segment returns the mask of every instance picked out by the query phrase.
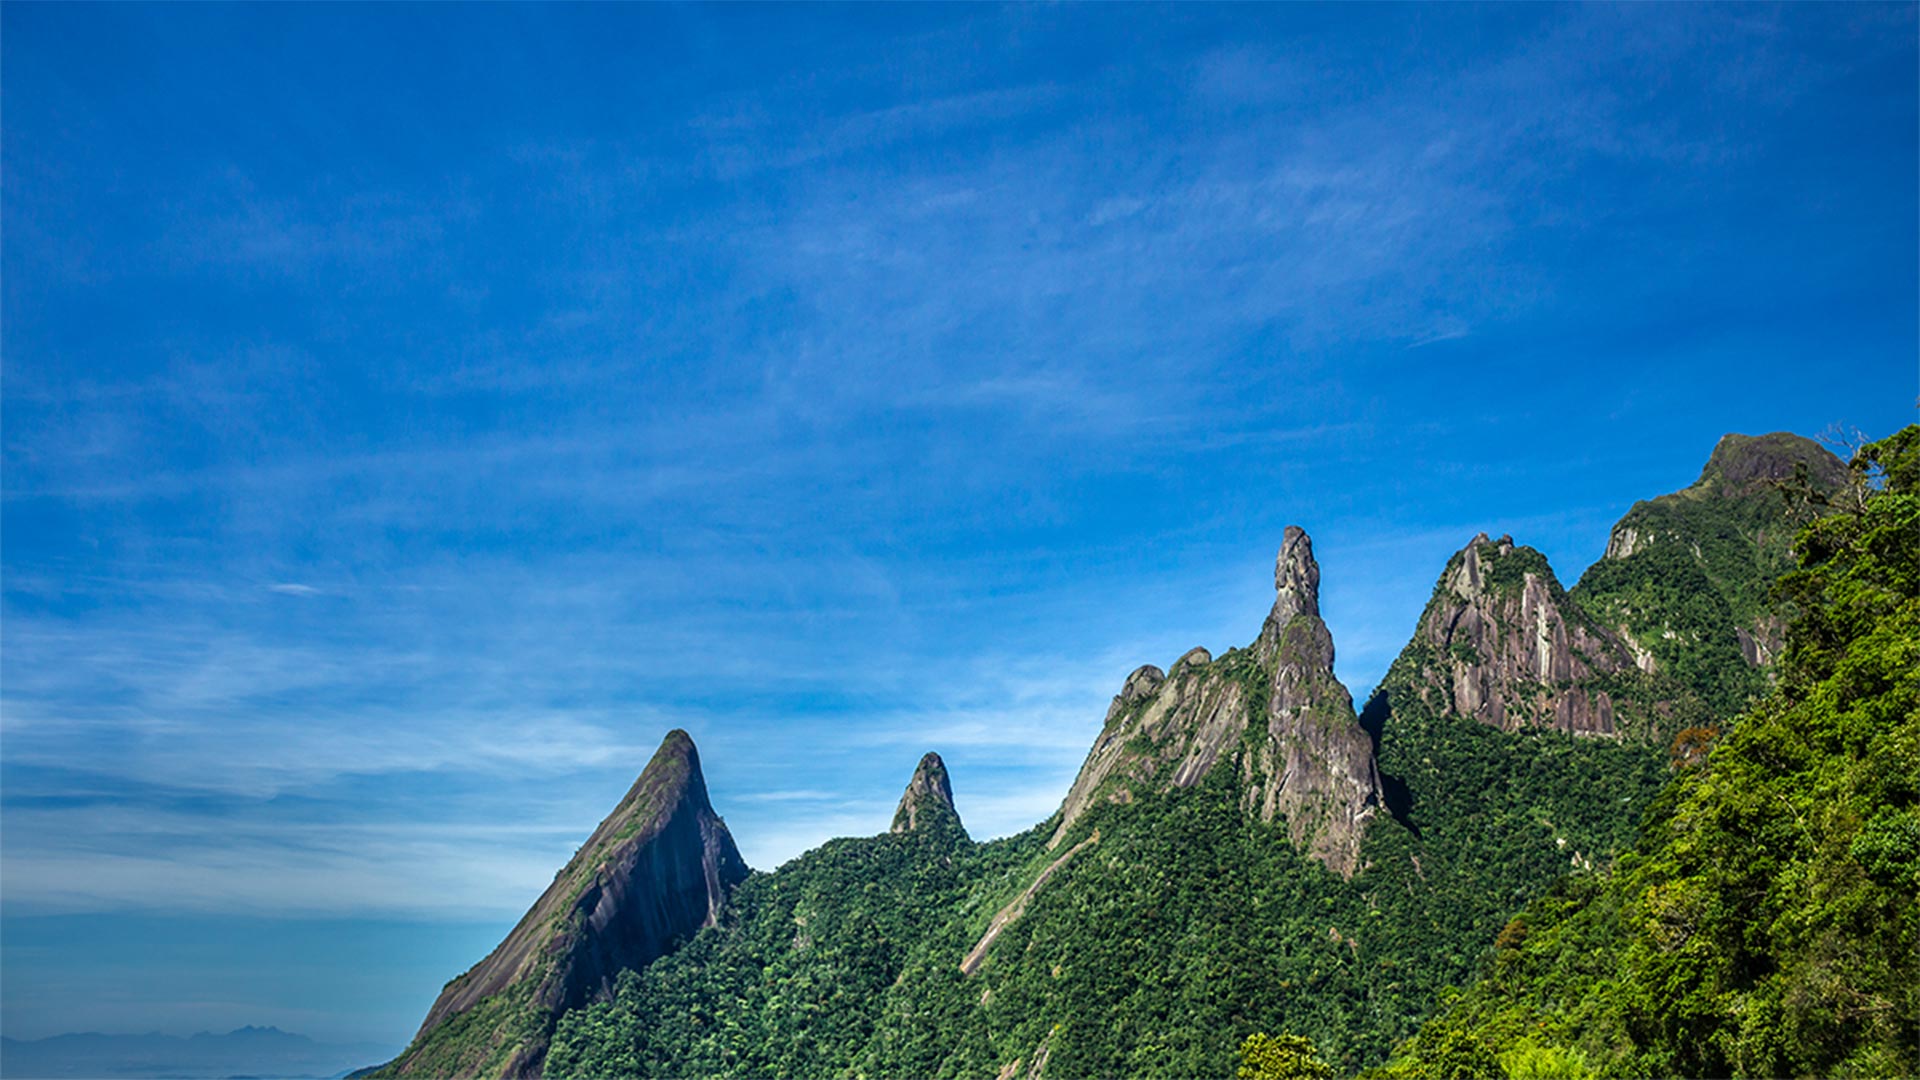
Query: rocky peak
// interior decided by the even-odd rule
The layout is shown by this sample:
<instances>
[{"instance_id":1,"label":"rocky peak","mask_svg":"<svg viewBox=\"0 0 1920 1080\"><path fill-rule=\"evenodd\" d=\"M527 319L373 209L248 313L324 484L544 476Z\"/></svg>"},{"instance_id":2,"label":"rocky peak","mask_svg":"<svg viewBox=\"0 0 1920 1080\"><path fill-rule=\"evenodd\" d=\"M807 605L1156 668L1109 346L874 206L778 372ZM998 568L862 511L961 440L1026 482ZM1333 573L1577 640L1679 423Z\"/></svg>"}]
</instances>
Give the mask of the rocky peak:
<instances>
[{"instance_id":1,"label":"rocky peak","mask_svg":"<svg viewBox=\"0 0 1920 1080\"><path fill-rule=\"evenodd\" d=\"M948 772L941 757L936 753L928 752L920 761L898 804L891 826L892 833L904 833L924 830L932 827L936 821L959 825L959 818L954 805Z\"/></svg>"},{"instance_id":2,"label":"rocky peak","mask_svg":"<svg viewBox=\"0 0 1920 1080\"><path fill-rule=\"evenodd\" d=\"M1282 546L1276 558L1274 579L1276 598L1264 624L1256 649L1264 662L1271 659L1278 648L1284 628L1299 616L1319 617L1318 593L1320 581L1320 571L1313 553L1311 539L1302 527L1290 525L1284 530Z\"/></svg>"},{"instance_id":3,"label":"rocky peak","mask_svg":"<svg viewBox=\"0 0 1920 1080\"><path fill-rule=\"evenodd\" d=\"M1425 646L1421 673L1422 693L1430 705L1507 730L1535 724L1588 734L1612 734L1615 729L1614 704L1607 693L1576 685L1593 676L1631 667L1632 659L1621 643L1596 625L1568 598L1543 555L1529 547L1516 547L1509 535L1493 541L1481 532L1450 560L1416 633Z\"/></svg>"},{"instance_id":4,"label":"rocky peak","mask_svg":"<svg viewBox=\"0 0 1920 1080\"><path fill-rule=\"evenodd\" d=\"M638 779L499 946L476 966L448 984L428 1014L412 1046L391 1067L399 1075L538 1076L558 1014L592 1001L607 999L620 971L644 966L699 929L713 924L728 893L749 873L723 821L712 811L695 744L685 731L670 731ZM482 1026L447 1022L485 1001L498 998L483 1014Z\"/></svg>"},{"instance_id":5,"label":"rocky peak","mask_svg":"<svg viewBox=\"0 0 1920 1080\"><path fill-rule=\"evenodd\" d=\"M1268 737L1245 765L1245 775L1256 784L1246 792L1249 806L1257 805L1263 821L1284 817L1292 840L1336 872L1349 877L1357 868L1361 833L1379 805L1380 784L1371 739L1359 725L1349 693L1334 675L1334 640L1319 613L1318 592L1320 575L1309 535L1297 526L1288 526L1276 564L1276 598L1255 651L1271 668L1264 720Z\"/></svg>"},{"instance_id":6,"label":"rocky peak","mask_svg":"<svg viewBox=\"0 0 1920 1080\"><path fill-rule=\"evenodd\" d=\"M1680 491L1638 503L1612 528L1603 560L1625 560L1655 544L1679 544L1700 559L1706 559L1705 547L1741 545L1740 558L1718 560L1731 566L1752 560L1756 549L1770 549L1781 557L1794 530L1784 519L1783 508L1772 489L1802 473L1814 490L1829 494L1849 483L1849 470L1841 460L1817 442L1791 433L1778 432L1757 436L1728 434L1719 439L1695 483ZM1741 506L1745 510L1729 510L1730 518L1703 529L1699 520L1701 502Z\"/></svg>"},{"instance_id":7,"label":"rocky peak","mask_svg":"<svg viewBox=\"0 0 1920 1080\"><path fill-rule=\"evenodd\" d=\"M1793 566L1792 543L1800 523L1778 490L1782 483L1805 484L1830 497L1852 482L1849 468L1820 444L1790 433L1778 432L1756 436L1729 434L1719 440L1696 481L1685 489L1636 503L1612 528L1604 557L1587 570L1574 592L1580 603L1628 647L1642 670L1682 676L1718 710L1735 711L1766 684L1764 671L1781 648L1784 627L1768 598L1772 582Z\"/></svg>"},{"instance_id":8,"label":"rocky peak","mask_svg":"<svg viewBox=\"0 0 1920 1080\"><path fill-rule=\"evenodd\" d=\"M1209 650L1202 647L1196 647L1189 650L1178 659L1171 670L1171 677L1176 677L1185 670L1195 667L1203 667L1211 663L1213 659Z\"/></svg>"},{"instance_id":9,"label":"rocky peak","mask_svg":"<svg viewBox=\"0 0 1920 1080\"><path fill-rule=\"evenodd\" d=\"M1128 802L1138 787L1190 787L1224 762L1232 763L1242 777L1242 809L1266 822L1284 818L1290 839L1338 873L1350 876L1357 868L1359 835L1377 806L1379 783L1370 740L1357 722L1349 694L1333 675L1334 644L1318 612L1319 569L1305 530L1287 527L1275 568L1276 599L1253 646L1215 659L1204 649L1190 650L1175 663L1170 676L1149 665L1135 670L1112 701L1104 727L1066 800L1054 845L1066 837L1076 820L1099 797Z\"/></svg>"},{"instance_id":10,"label":"rocky peak","mask_svg":"<svg viewBox=\"0 0 1920 1080\"><path fill-rule=\"evenodd\" d=\"M1142 665L1128 675L1120 691L1111 701L1106 719L1109 724L1114 718L1133 705L1152 696L1166 680L1165 672L1153 665Z\"/></svg>"},{"instance_id":11,"label":"rocky peak","mask_svg":"<svg viewBox=\"0 0 1920 1080\"><path fill-rule=\"evenodd\" d=\"M1834 490L1848 481L1847 467L1839 458L1815 441L1787 432L1777 432L1756 436L1728 433L1715 446L1694 488L1717 489L1733 493L1749 493L1772 482L1791 479L1798 470L1804 469L1810 482L1822 490Z\"/></svg>"}]
</instances>

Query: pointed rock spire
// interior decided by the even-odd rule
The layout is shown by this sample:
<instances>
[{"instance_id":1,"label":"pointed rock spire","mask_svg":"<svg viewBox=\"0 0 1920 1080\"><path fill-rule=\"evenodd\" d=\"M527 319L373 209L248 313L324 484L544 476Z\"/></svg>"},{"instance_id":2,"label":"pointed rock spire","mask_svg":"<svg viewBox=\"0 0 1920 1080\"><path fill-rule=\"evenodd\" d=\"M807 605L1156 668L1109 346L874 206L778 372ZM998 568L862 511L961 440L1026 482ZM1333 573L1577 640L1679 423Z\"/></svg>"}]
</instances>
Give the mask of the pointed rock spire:
<instances>
[{"instance_id":1,"label":"pointed rock spire","mask_svg":"<svg viewBox=\"0 0 1920 1080\"><path fill-rule=\"evenodd\" d=\"M1257 802L1262 819L1285 817L1291 839L1336 872L1348 877L1357 869L1360 837L1379 804L1380 783L1370 738L1359 725L1348 691L1333 674L1334 644L1318 609L1319 569L1308 534L1298 526L1288 526L1276 563L1276 600L1254 648L1271 672L1265 719L1269 740L1251 771L1260 782L1247 796Z\"/></svg>"},{"instance_id":2,"label":"pointed rock spire","mask_svg":"<svg viewBox=\"0 0 1920 1080\"><path fill-rule=\"evenodd\" d=\"M1357 868L1360 836L1379 803L1379 781L1370 738L1358 723L1349 694L1333 674L1334 643L1319 613L1320 574L1308 534L1297 526L1287 527L1275 567L1276 600L1252 648L1215 659L1204 649L1189 650L1167 673L1148 665L1134 670L1113 700L1104 725L1066 799L1050 846L1058 846L1097 799L1129 802L1140 785L1180 788L1196 785L1225 761L1241 774L1243 810L1268 822L1284 816L1290 839L1335 872L1349 877Z\"/></svg>"},{"instance_id":3,"label":"pointed rock spire","mask_svg":"<svg viewBox=\"0 0 1920 1080\"><path fill-rule=\"evenodd\" d=\"M1279 647L1281 637L1288 625L1300 616L1319 617L1318 593L1320 581L1320 571L1313 554L1311 537L1298 525L1288 525L1284 532L1282 546L1277 556L1274 577L1276 597L1255 647L1262 661L1270 661Z\"/></svg>"},{"instance_id":4,"label":"pointed rock spire","mask_svg":"<svg viewBox=\"0 0 1920 1080\"><path fill-rule=\"evenodd\" d=\"M728 893L749 873L723 821L711 809L695 745L685 731L671 731L635 783L498 947L477 965L445 987L407 1051L389 1069L397 1075L538 1077L559 1013L608 996L620 971L644 966L699 929L714 924ZM490 998L480 1022L447 1023Z\"/></svg>"},{"instance_id":5,"label":"pointed rock spire","mask_svg":"<svg viewBox=\"0 0 1920 1080\"><path fill-rule=\"evenodd\" d=\"M936 822L949 821L956 826L960 824L953 800L948 771L938 753L928 752L920 761L898 804L890 832L904 833L924 830L933 827Z\"/></svg>"}]
</instances>

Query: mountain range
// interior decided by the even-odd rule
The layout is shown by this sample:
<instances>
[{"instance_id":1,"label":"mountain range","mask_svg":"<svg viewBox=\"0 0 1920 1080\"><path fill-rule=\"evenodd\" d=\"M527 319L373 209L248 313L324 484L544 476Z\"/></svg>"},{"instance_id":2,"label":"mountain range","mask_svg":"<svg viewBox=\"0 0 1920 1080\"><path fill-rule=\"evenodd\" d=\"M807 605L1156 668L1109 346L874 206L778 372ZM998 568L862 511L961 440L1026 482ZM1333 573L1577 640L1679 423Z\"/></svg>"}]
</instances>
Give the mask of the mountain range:
<instances>
[{"instance_id":1,"label":"mountain range","mask_svg":"<svg viewBox=\"0 0 1920 1080\"><path fill-rule=\"evenodd\" d=\"M372 1044L327 1044L273 1027L248 1026L224 1033L201 1032L185 1038L155 1033L131 1034L72 1033L31 1040L0 1036L0 1074L10 1078L98 1080L163 1077L185 1080L225 1080L229 1078L282 1078L339 1077L386 1049Z\"/></svg>"},{"instance_id":2,"label":"mountain range","mask_svg":"<svg viewBox=\"0 0 1920 1080\"><path fill-rule=\"evenodd\" d=\"M1542 555L1507 536L1475 535L1444 566L1404 649L1360 708L1334 674L1335 643L1319 612L1320 570L1307 532L1287 527L1275 561L1273 606L1250 643L1216 657L1203 648L1126 674L1060 810L1019 835L976 843L959 820L945 763L929 752L907 783L889 833L831 841L769 873L748 870L709 798L691 737L671 731L636 782L497 949L443 989L411 1045L380 1076L981 1076L1230 1075L1246 1036L1274 1031L1305 1037L1328 1068L1349 1074L1388 1066L1412 1076L1446 1055L1420 1050L1446 1018L1447 988L1486 984L1488 956L1510 947L1516 913L1612 877L1675 798L1673 786L1714 753L1737 715L1777 698L1780 659L1797 647L1776 584L1794 575L1800 529L1885 486L1886 470L1849 464L1794 434L1723 437L1691 487L1636 504L1612 529L1604 556L1568 590ZM1480 1031L1468 1068L1499 1068L1496 1053L1530 1035Z\"/></svg>"}]
</instances>

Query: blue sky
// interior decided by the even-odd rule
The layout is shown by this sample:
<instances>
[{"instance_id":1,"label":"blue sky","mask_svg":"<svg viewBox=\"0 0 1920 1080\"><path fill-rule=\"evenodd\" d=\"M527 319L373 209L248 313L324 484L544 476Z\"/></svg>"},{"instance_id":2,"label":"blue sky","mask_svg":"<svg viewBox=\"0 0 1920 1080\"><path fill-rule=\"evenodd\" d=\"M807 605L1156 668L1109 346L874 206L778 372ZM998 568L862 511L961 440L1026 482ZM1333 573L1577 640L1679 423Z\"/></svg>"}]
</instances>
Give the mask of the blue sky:
<instances>
[{"instance_id":1,"label":"blue sky","mask_svg":"<svg viewBox=\"0 0 1920 1080\"><path fill-rule=\"evenodd\" d=\"M940 750L975 835L1014 832L1053 811L1128 669L1249 642L1271 600L1271 558L1289 522L1314 534L1342 678L1361 696L1404 642L1445 557L1481 529L1542 548L1570 585L1632 501L1686 485L1722 432L1888 430L1912 420L1916 393L1916 19L1913 5L1533 7L163 7L6 4L4 18L4 487L0 753L5 1032L193 1030L269 1022L322 1037L404 1041L441 985L493 944L676 725L695 734L716 802L752 865L767 869L830 836L880 832L920 753Z\"/></svg>"}]
</instances>

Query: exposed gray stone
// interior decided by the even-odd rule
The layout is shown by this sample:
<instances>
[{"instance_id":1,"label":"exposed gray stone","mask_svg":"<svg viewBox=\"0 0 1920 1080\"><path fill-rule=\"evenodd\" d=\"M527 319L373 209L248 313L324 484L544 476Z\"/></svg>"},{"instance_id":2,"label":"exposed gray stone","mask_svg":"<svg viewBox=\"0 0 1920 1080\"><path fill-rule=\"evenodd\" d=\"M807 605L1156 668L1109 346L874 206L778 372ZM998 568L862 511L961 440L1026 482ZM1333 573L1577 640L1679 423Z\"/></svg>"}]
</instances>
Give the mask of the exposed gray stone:
<instances>
[{"instance_id":1,"label":"exposed gray stone","mask_svg":"<svg viewBox=\"0 0 1920 1080\"><path fill-rule=\"evenodd\" d=\"M1165 678L1154 668L1142 668L1129 676L1066 799L1053 845L1064 839L1076 819L1101 796L1125 801L1136 783L1180 787L1196 785L1224 760L1235 762L1245 785L1242 801L1247 812L1269 822L1282 817L1294 842L1337 872L1349 876L1357 869L1359 837L1379 802L1379 782L1370 739L1359 726L1347 691L1333 675L1334 645L1318 610L1319 570L1308 535L1298 527L1288 527L1275 565L1275 602L1253 647L1232 667L1231 657L1216 661L1204 650L1189 651ZM1265 690L1266 704L1257 717L1248 693L1248 665ZM1257 721L1264 735L1249 744L1245 732Z\"/></svg>"},{"instance_id":2,"label":"exposed gray stone","mask_svg":"<svg viewBox=\"0 0 1920 1080\"><path fill-rule=\"evenodd\" d=\"M412 1047L395 1064L401 1074L438 1075L447 1065L431 1044L435 1029L490 996L531 983L530 1004L545 1019L531 1035L503 1031L502 1039L519 1039L503 1075L539 1076L555 1018L562 1012L609 997L619 972L647 965L677 941L714 922L728 892L749 873L725 825L710 806L696 747L685 731L671 731L633 786L498 947L471 970L448 984L430 1010Z\"/></svg>"},{"instance_id":3,"label":"exposed gray stone","mask_svg":"<svg viewBox=\"0 0 1920 1080\"><path fill-rule=\"evenodd\" d=\"M1637 667L1634 655L1621 640L1581 618L1537 552L1513 546L1509 537L1496 544L1478 534L1451 562L1418 630L1432 647L1423 690L1432 705L1509 731L1532 724L1585 734L1615 734L1614 704L1604 691L1593 691L1579 684L1596 674ZM1492 566L1486 561L1526 557L1528 568L1517 574L1518 587L1495 587L1491 582Z\"/></svg>"},{"instance_id":4,"label":"exposed gray stone","mask_svg":"<svg viewBox=\"0 0 1920 1080\"><path fill-rule=\"evenodd\" d=\"M928 752L920 761L898 804L891 826L892 833L903 833L929 828L937 822L946 822L958 827L959 819L954 803L948 771L938 753Z\"/></svg>"}]
</instances>

